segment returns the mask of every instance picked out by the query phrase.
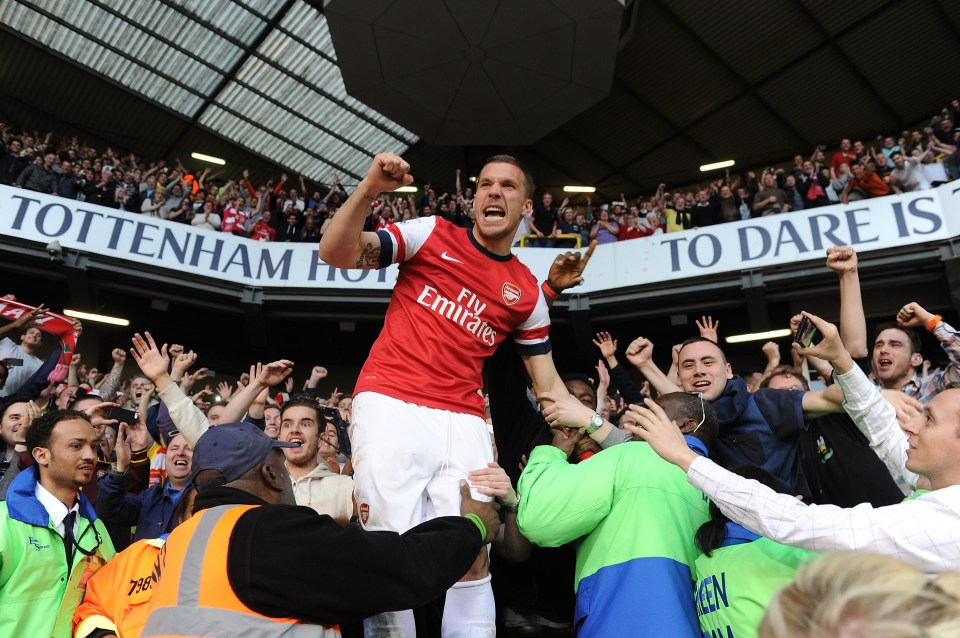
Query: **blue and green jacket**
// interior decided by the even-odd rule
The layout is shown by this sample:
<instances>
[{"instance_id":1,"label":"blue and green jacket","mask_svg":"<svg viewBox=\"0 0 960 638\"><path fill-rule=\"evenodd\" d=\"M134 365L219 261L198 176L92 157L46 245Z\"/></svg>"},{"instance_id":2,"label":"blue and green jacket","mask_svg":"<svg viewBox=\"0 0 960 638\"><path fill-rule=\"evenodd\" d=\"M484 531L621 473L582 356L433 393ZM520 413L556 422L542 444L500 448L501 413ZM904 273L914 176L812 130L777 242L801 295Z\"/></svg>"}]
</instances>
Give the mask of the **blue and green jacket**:
<instances>
[{"instance_id":1,"label":"blue and green jacket","mask_svg":"<svg viewBox=\"0 0 960 638\"><path fill-rule=\"evenodd\" d=\"M86 552L75 550L69 567L63 539L53 526L47 511L34 494L38 478L36 467L30 467L18 474L10 485L6 501L0 502L0 636L19 636L35 638L67 638L72 635L73 615L83 596L87 579L116 553L104 525L96 517L93 507L83 494L79 494L79 526L75 542Z\"/></svg>"},{"instance_id":2,"label":"blue and green jacket","mask_svg":"<svg viewBox=\"0 0 960 638\"><path fill-rule=\"evenodd\" d=\"M645 442L628 442L608 449L576 465L569 464L563 452L552 446L535 447L520 479L518 523L523 534L537 545L554 547L582 538L577 550L575 626L580 637L700 637L700 632L694 603L694 562L699 553L694 542L695 531L709 518L707 497L688 483L685 472L660 458ZM697 438L686 436L689 448L706 457L706 448Z\"/></svg>"}]
</instances>

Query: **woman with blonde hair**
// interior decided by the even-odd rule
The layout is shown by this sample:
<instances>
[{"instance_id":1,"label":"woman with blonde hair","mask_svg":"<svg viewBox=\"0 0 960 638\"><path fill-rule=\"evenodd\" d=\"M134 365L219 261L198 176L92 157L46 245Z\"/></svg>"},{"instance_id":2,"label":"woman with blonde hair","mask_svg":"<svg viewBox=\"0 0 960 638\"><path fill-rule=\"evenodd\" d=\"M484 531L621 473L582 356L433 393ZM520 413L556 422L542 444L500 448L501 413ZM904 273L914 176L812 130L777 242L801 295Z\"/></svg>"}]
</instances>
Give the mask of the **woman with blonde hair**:
<instances>
[{"instance_id":1,"label":"woman with blonde hair","mask_svg":"<svg viewBox=\"0 0 960 638\"><path fill-rule=\"evenodd\" d=\"M895 558L868 553L837 553L828 555L799 569L795 580L780 591L771 602L759 630L760 638L796 638L812 636L830 638L952 638L960 636L960 572L946 571L933 577Z\"/></svg>"}]
</instances>

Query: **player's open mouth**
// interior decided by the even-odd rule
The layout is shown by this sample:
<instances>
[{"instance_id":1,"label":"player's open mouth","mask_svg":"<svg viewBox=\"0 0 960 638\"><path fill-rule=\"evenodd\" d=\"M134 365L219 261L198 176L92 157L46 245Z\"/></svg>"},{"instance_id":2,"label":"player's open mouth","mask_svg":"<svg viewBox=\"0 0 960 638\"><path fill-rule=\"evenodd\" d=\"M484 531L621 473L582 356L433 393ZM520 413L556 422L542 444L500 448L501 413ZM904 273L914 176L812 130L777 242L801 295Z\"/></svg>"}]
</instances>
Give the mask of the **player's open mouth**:
<instances>
[{"instance_id":1,"label":"player's open mouth","mask_svg":"<svg viewBox=\"0 0 960 638\"><path fill-rule=\"evenodd\" d=\"M291 442L296 443L302 446L304 442L303 438L298 436L293 436L288 439L288 442Z\"/></svg>"},{"instance_id":2,"label":"player's open mouth","mask_svg":"<svg viewBox=\"0 0 960 638\"><path fill-rule=\"evenodd\" d=\"M693 384L693 387L699 390L702 390L710 386L712 384L708 381L698 381Z\"/></svg>"},{"instance_id":3,"label":"player's open mouth","mask_svg":"<svg viewBox=\"0 0 960 638\"><path fill-rule=\"evenodd\" d=\"M180 467L186 467L188 462L184 459L176 459L178 460L174 461L174 465Z\"/></svg>"},{"instance_id":4,"label":"player's open mouth","mask_svg":"<svg viewBox=\"0 0 960 638\"><path fill-rule=\"evenodd\" d=\"M487 208L483 210L483 215L485 219L501 219L505 218L506 214L502 208L493 206Z\"/></svg>"}]
</instances>

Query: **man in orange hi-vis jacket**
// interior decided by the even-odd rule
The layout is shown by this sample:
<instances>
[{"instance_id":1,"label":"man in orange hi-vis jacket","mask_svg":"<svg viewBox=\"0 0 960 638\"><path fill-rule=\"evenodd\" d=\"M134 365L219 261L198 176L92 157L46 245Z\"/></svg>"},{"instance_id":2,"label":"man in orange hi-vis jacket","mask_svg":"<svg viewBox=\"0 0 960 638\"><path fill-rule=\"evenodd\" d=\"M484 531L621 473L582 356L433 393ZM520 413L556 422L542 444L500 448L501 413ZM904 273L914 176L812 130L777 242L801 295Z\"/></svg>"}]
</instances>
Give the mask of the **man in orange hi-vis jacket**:
<instances>
[{"instance_id":1,"label":"man in orange hi-vis jacket","mask_svg":"<svg viewBox=\"0 0 960 638\"><path fill-rule=\"evenodd\" d=\"M165 543L167 534L159 538L139 540L113 558L88 581L84 597L74 616L74 638L138 638L145 622L156 582L155 568L159 554ZM173 514L175 520L181 523L190 517L196 492L188 485Z\"/></svg>"}]
</instances>

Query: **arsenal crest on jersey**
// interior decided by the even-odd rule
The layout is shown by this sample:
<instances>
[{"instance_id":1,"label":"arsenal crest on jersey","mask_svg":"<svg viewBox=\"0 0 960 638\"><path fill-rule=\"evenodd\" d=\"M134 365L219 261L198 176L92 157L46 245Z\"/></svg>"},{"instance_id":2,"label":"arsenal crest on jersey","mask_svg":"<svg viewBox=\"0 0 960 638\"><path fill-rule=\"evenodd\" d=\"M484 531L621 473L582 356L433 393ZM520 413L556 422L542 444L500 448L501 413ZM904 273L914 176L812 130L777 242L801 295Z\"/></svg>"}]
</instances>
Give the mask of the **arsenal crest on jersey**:
<instances>
[{"instance_id":1,"label":"arsenal crest on jersey","mask_svg":"<svg viewBox=\"0 0 960 638\"><path fill-rule=\"evenodd\" d=\"M369 520L369 504L365 502L359 504L359 517L363 525L367 525Z\"/></svg>"},{"instance_id":2,"label":"arsenal crest on jersey","mask_svg":"<svg viewBox=\"0 0 960 638\"><path fill-rule=\"evenodd\" d=\"M507 282L505 282L502 287L502 298L507 305L514 305L520 300L521 294L521 290L517 285Z\"/></svg>"}]
</instances>

